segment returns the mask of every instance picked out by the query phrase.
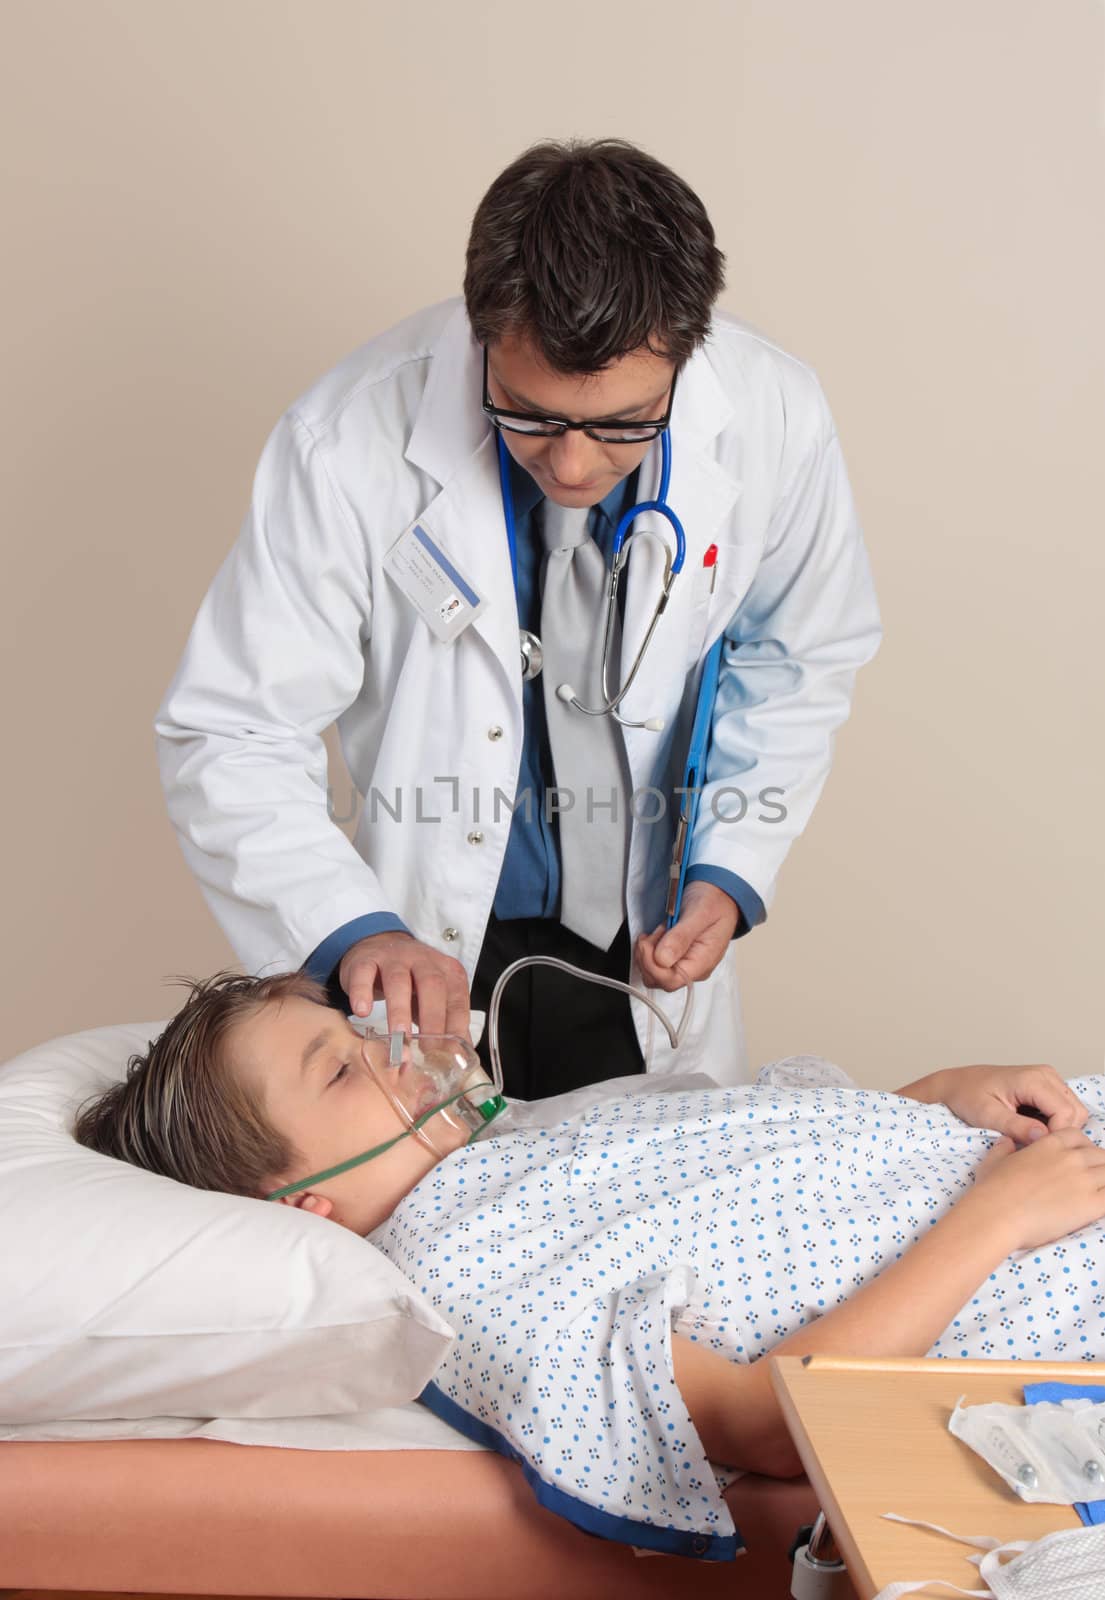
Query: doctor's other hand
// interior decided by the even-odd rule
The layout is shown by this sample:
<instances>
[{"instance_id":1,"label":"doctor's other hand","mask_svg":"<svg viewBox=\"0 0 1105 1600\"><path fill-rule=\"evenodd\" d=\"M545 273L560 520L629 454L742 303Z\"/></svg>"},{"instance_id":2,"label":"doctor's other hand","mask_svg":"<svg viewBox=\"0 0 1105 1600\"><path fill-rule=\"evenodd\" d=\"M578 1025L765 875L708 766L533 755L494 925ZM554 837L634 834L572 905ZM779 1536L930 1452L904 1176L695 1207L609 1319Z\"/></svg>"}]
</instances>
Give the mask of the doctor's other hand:
<instances>
[{"instance_id":1,"label":"doctor's other hand","mask_svg":"<svg viewBox=\"0 0 1105 1600\"><path fill-rule=\"evenodd\" d=\"M972 1126L993 1129L1024 1145L1037 1141L1049 1132L1065 1128L1081 1128L1089 1116L1088 1110L1051 1065L1004 1066L981 1064L936 1071L897 1092L930 1103L942 1103L964 1122ZM1019 1113L1018 1106L1032 1107L1044 1117L1046 1122Z\"/></svg>"},{"instance_id":2,"label":"doctor's other hand","mask_svg":"<svg viewBox=\"0 0 1105 1600\"><path fill-rule=\"evenodd\" d=\"M636 953L642 976L648 986L671 992L707 977L726 953L738 923L740 912L733 898L710 882L696 881L685 888L679 919L671 930L666 930L663 923L650 934L639 935Z\"/></svg>"},{"instance_id":3,"label":"doctor's other hand","mask_svg":"<svg viewBox=\"0 0 1105 1600\"><path fill-rule=\"evenodd\" d=\"M358 1016L367 1015L377 997L386 1001L388 1031L409 1030L413 1019L423 1033L468 1035L470 1003L466 971L459 961L416 940L410 933L387 931L361 939L344 954L338 970L340 985L348 997L351 1011Z\"/></svg>"}]
</instances>

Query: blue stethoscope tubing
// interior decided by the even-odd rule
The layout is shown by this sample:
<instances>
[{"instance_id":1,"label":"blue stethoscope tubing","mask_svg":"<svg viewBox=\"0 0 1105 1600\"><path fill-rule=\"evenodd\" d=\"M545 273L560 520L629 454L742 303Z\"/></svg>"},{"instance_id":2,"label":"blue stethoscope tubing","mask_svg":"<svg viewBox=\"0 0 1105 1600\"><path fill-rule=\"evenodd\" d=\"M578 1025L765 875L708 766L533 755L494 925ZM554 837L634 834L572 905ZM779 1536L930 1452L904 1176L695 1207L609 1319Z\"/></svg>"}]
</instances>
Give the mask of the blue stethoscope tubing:
<instances>
[{"instance_id":1,"label":"blue stethoscope tubing","mask_svg":"<svg viewBox=\"0 0 1105 1600\"><path fill-rule=\"evenodd\" d=\"M671 472L671 446L669 429L660 434L661 472L657 498L637 503L626 511L619 520L613 539L611 569L605 609L604 642L602 654L602 689L604 704L597 709L585 707L574 697L571 703L585 715L616 715L618 707L635 680L659 619L666 607L675 578L683 568L686 554L686 539L682 523L667 501ZM665 540L665 570L661 593L645 636L629 673L617 693L611 696L607 681L607 667L617 611L618 586L629 555L628 544L632 537L632 525L639 516L651 510L669 521L675 537L675 555ZM514 583L517 588L517 543L514 507L509 470L510 457L500 431L497 437L501 492Z\"/></svg>"}]
</instances>

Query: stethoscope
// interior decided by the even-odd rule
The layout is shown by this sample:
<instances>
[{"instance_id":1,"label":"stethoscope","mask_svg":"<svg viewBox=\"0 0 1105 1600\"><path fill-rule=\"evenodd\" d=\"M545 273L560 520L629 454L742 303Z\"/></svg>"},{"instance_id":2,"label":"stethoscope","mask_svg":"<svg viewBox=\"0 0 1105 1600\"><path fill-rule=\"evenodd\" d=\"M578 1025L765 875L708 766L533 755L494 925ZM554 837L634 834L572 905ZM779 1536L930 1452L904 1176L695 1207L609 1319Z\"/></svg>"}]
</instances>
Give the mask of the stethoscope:
<instances>
[{"instance_id":1,"label":"stethoscope","mask_svg":"<svg viewBox=\"0 0 1105 1600\"><path fill-rule=\"evenodd\" d=\"M621 726L662 732L665 720L656 717L634 722L619 715L618 708L633 684L686 557L686 541L681 521L666 502L671 472L671 444L667 428L661 434L661 475L657 498L633 505L621 516L614 534L611 569L606 598L601 663L601 686L604 704L594 708L583 705L571 684L559 684L556 697L588 716L611 715ZM650 622L627 677L616 694L611 694L608 681L610 654L618 612L618 593L621 576L628 562L630 541L639 533L658 541L664 550L664 572L661 591ZM497 439L502 497L514 582L517 587L517 556L515 514L509 472L510 456L500 432ZM543 654L539 638L527 630L519 630L523 680L534 679L542 670ZM674 557L669 541L650 528L632 529L633 522L647 511L655 511L668 520L675 535Z\"/></svg>"}]
</instances>

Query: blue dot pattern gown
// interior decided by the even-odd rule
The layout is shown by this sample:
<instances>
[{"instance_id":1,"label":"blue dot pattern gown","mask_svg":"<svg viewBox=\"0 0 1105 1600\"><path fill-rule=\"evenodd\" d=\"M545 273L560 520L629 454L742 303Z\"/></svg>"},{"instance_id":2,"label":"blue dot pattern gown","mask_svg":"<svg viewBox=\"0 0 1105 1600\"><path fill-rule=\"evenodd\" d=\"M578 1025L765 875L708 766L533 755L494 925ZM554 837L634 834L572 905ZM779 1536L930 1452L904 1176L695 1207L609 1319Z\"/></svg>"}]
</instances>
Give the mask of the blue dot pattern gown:
<instances>
[{"instance_id":1,"label":"blue dot pattern gown","mask_svg":"<svg viewBox=\"0 0 1105 1600\"><path fill-rule=\"evenodd\" d=\"M996 1134L964 1125L948 1109L853 1086L826 1062L839 1081L808 1089L767 1082L736 1088L641 1089L641 1079L620 1079L617 1090L570 1114L537 1116L541 1102L508 1112L506 1120L432 1169L370 1237L456 1330L456 1339L422 1398L441 1418L518 1461L540 1502L591 1532L646 1548L708 1559L732 1559L742 1544L721 1492L732 1476L708 1463L672 1375L672 1329L740 1363L755 1361L790 1333L836 1306L908 1249L963 1195ZM939 1357L1105 1360L1105 1228L1096 1224L1057 1243L1010 1257L981 1284L927 1353ZM1085 1132L1105 1145L1105 1077L1070 1084L1093 1113Z\"/></svg>"}]
</instances>

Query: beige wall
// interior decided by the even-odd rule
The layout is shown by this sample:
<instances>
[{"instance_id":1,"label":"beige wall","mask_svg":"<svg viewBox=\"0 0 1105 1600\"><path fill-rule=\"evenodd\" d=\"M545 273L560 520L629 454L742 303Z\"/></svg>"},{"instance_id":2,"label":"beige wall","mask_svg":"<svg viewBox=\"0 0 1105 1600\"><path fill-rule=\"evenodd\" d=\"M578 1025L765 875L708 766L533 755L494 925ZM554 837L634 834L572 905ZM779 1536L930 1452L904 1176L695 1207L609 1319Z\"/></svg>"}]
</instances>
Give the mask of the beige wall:
<instances>
[{"instance_id":1,"label":"beige wall","mask_svg":"<svg viewBox=\"0 0 1105 1600\"><path fill-rule=\"evenodd\" d=\"M1103 881L1102 639L1105 376L1102 9L1088 0L684 0L679 4L374 3L370 0L7 0L0 8L2 427L4 469L5 991L0 1057L57 1032L169 1014L181 997L169 974L203 974L234 959L184 866L158 787L151 721L206 586L241 523L260 446L284 406L346 351L420 304L458 291L470 211L495 172L537 136L618 133L643 143L692 181L709 207L730 262L726 304L817 366L837 417L873 557L888 639L865 673L823 802L788 864L770 924L740 946L753 1059L818 1049L882 1086L950 1060L1048 1060L1068 1074L1102 1067Z\"/></svg>"}]
</instances>

